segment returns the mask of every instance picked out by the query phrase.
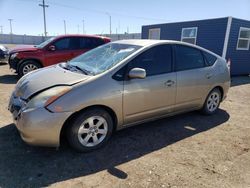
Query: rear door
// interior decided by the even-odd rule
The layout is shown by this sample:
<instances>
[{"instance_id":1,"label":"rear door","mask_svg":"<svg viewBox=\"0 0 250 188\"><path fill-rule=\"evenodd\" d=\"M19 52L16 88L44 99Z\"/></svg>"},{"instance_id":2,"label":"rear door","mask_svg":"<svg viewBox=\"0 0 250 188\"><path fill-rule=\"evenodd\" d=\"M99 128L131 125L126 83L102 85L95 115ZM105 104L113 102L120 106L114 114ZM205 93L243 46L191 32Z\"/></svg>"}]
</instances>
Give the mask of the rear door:
<instances>
[{"instance_id":1,"label":"rear door","mask_svg":"<svg viewBox=\"0 0 250 188\"><path fill-rule=\"evenodd\" d=\"M205 62L201 51L195 48L183 45L175 45L175 68L177 75L177 85L176 106L176 110L179 111L185 110L188 108L195 108L203 105L204 97L205 99L211 86L211 79L213 75L213 71L211 67L207 66Z\"/></svg>"},{"instance_id":2,"label":"rear door","mask_svg":"<svg viewBox=\"0 0 250 188\"><path fill-rule=\"evenodd\" d=\"M79 46L74 52L74 56L77 56L82 54L86 52L103 44L104 44L104 41L102 39L91 37L78 37L79 42Z\"/></svg>"},{"instance_id":3,"label":"rear door","mask_svg":"<svg viewBox=\"0 0 250 188\"><path fill-rule=\"evenodd\" d=\"M172 50L171 45L160 45L149 49L138 56L130 62L128 70L130 70L133 68L141 68L145 69L147 74L145 79L129 79L124 82L123 109L124 117L124 123L128 124L139 121L160 116L173 111L174 103L175 105L176 85L176 73L172 72Z\"/></svg>"}]
</instances>

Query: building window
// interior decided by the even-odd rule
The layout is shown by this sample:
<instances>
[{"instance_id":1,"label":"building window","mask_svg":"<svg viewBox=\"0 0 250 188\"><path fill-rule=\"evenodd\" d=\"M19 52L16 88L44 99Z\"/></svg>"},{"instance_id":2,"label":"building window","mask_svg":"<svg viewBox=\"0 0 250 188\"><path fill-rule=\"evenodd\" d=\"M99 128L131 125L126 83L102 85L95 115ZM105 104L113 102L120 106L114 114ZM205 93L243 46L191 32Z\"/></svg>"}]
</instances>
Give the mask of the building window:
<instances>
[{"instance_id":1,"label":"building window","mask_svg":"<svg viewBox=\"0 0 250 188\"><path fill-rule=\"evenodd\" d=\"M238 39L237 46L237 50L249 50L250 38L250 28L246 28L240 27Z\"/></svg>"},{"instance_id":2,"label":"building window","mask_svg":"<svg viewBox=\"0 0 250 188\"><path fill-rule=\"evenodd\" d=\"M159 28L155 28L153 29L149 29L149 34L148 38L151 39L161 40L160 39L160 33L161 29Z\"/></svg>"},{"instance_id":3,"label":"building window","mask_svg":"<svg viewBox=\"0 0 250 188\"><path fill-rule=\"evenodd\" d=\"M193 44L196 44L197 32L198 28L197 27L193 27L191 28L182 28L182 30L181 41Z\"/></svg>"}]
</instances>

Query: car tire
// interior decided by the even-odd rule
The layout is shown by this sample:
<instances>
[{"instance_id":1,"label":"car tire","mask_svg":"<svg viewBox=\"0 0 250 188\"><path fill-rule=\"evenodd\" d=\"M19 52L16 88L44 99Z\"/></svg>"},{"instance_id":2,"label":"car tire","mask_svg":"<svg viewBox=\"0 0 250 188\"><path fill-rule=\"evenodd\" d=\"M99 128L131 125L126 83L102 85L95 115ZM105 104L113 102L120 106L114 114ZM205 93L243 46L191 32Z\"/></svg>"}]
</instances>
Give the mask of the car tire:
<instances>
[{"instance_id":1,"label":"car tire","mask_svg":"<svg viewBox=\"0 0 250 188\"><path fill-rule=\"evenodd\" d=\"M20 66L18 70L18 76L21 77L26 74L32 71L42 67L39 63L33 60L26 60L28 61L24 61Z\"/></svg>"},{"instance_id":2,"label":"car tire","mask_svg":"<svg viewBox=\"0 0 250 188\"><path fill-rule=\"evenodd\" d=\"M221 101L221 92L218 88L214 88L208 95L201 111L204 115L211 115L217 112L218 109L220 105Z\"/></svg>"},{"instance_id":3,"label":"car tire","mask_svg":"<svg viewBox=\"0 0 250 188\"><path fill-rule=\"evenodd\" d=\"M111 136L113 131L113 121L109 113L106 111L100 108L94 108L96 109L91 109L83 112L79 114L76 118L74 118L70 127L68 128L67 133L67 138L71 147L75 149L76 151L81 152L87 152L95 150L105 145Z\"/></svg>"}]
</instances>

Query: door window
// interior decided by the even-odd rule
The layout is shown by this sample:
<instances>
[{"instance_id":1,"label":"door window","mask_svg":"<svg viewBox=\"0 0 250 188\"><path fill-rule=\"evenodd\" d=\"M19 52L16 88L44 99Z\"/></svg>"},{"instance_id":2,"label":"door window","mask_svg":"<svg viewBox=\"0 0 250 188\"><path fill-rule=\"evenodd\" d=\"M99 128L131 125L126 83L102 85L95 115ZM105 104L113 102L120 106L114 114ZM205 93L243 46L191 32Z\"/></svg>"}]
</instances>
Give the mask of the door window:
<instances>
[{"instance_id":1,"label":"door window","mask_svg":"<svg viewBox=\"0 0 250 188\"><path fill-rule=\"evenodd\" d=\"M180 45L176 45L175 51L176 51L175 65L176 71L180 71L192 69L201 68L205 66L204 60L200 50L191 47Z\"/></svg>"},{"instance_id":2,"label":"door window","mask_svg":"<svg viewBox=\"0 0 250 188\"><path fill-rule=\"evenodd\" d=\"M76 50L80 49L80 38L78 37L73 37L71 38L70 39L70 50Z\"/></svg>"},{"instance_id":3,"label":"door window","mask_svg":"<svg viewBox=\"0 0 250 188\"><path fill-rule=\"evenodd\" d=\"M147 76L151 76L161 74L167 73L171 72L172 66L172 50L171 45L161 45L159 46L153 47L150 49L144 52L131 61L130 65L130 69L135 68L142 68L146 70L146 72Z\"/></svg>"},{"instance_id":4,"label":"door window","mask_svg":"<svg viewBox=\"0 0 250 188\"><path fill-rule=\"evenodd\" d=\"M70 46L70 38L64 38L57 40L54 44L54 45L57 51L58 50L68 50Z\"/></svg>"}]
</instances>

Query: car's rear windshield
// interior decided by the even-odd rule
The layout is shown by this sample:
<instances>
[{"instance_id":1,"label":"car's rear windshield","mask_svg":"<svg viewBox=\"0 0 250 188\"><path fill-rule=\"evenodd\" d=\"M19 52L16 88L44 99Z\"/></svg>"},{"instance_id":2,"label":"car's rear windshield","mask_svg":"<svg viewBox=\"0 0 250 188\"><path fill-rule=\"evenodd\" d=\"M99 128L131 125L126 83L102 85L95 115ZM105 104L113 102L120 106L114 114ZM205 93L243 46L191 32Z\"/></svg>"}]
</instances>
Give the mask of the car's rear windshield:
<instances>
[{"instance_id":1,"label":"car's rear windshield","mask_svg":"<svg viewBox=\"0 0 250 188\"><path fill-rule=\"evenodd\" d=\"M127 57L141 48L141 46L128 44L114 43L109 43L105 45L104 45L89 51L75 58L68 62L69 67L70 66L74 66L79 68L86 72L87 72L93 75L96 75L106 71L113 67Z\"/></svg>"}]
</instances>

